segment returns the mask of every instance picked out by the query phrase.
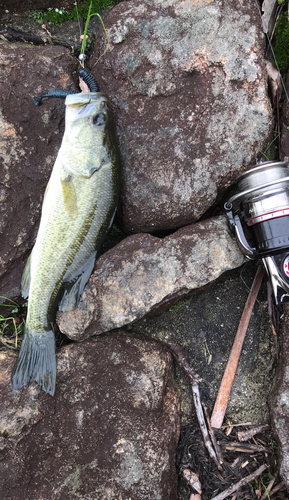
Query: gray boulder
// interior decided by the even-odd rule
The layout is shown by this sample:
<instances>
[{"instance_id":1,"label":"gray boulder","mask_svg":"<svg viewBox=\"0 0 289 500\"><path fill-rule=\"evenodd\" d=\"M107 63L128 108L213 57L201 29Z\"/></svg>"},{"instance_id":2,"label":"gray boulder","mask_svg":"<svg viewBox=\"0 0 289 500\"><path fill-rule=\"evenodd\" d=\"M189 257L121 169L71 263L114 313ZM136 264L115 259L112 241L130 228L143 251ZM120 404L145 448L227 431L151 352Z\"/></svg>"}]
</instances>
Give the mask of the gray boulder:
<instances>
[{"instance_id":1,"label":"gray boulder","mask_svg":"<svg viewBox=\"0 0 289 500\"><path fill-rule=\"evenodd\" d=\"M245 260L229 230L224 217L217 217L180 229L173 234L162 239L146 234L132 235L121 242L98 259L93 273L84 291L77 309L70 312L58 313L58 323L61 331L74 340L82 340L90 336L123 326L163 307L167 307L181 297L215 280L225 272L241 265Z\"/></svg>"},{"instance_id":2,"label":"gray boulder","mask_svg":"<svg viewBox=\"0 0 289 500\"><path fill-rule=\"evenodd\" d=\"M61 349L58 355L58 376L56 392L54 398L44 393L33 383L19 391L12 390L11 374L15 358L13 354L0 352L1 366L0 394L2 402L0 424L0 454L1 500L41 499L72 500L81 499L92 500L96 499L141 500L175 500L177 496L177 476L175 468L175 455L179 434L179 410L178 391L173 383L172 360L167 348L158 342L132 338L120 333L110 337L99 337L86 343L69 345Z\"/></svg>"},{"instance_id":3,"label":"gray boulder","mask_svg":"<svg viewBox=\"0 0 289 500\"><path fill-rule=\"evenodd\" d=\"M104 51L107 41L103 32L98 33L91 65L101 89L109 94L114 108L123 164L123 181L119 219L127 232L147 232L178 228L198 220L242 171L255 161L271 131L272 112L267 93L267 76L264 58L264 36L256 2L238 2L134 0L118 4L104 20L111 46L102 58L98 59Z\"/></svg>"}]
</instances>

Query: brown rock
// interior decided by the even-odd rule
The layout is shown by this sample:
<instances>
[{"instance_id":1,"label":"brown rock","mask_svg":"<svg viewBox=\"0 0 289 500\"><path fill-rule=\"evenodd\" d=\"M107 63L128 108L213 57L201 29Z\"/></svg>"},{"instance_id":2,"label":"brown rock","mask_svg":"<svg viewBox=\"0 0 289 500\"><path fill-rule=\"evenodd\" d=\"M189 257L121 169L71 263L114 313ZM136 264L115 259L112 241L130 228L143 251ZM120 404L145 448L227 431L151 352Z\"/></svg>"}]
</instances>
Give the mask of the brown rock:
<instances>
[{"instance_id":1,"label":"brown rock","mask_svg":"<svg viewBox=\"0 0 289 500\"><path fill-rule=\"evenodd\" d=\"M85 289L77 309L73 311L58 314L59 329L73 340L82 340L90 336L123 326L165 305L169 305L182 296L215 280L225 272L241 265L244 261L244 257L238 249L235 238L231 236L224 217L211 219L180 229L172 235L162 239L146 234L132 235L99 258L94 271Z\"/></svg>"},{"instance_id":2,"label":"brown rock","mask_svg":"<svg viewBox=\"0 0 289 500\"><path fill-rule=\"evenodd\" d=\"M16 356L1 352L1 375L0 388L2 405L0 422L1 438L1 499L6 500L40 499L83 500L105 499L132 500L175 500L177 495L177 480L175 468L175 455L179 432L179 412L178 393L174 385L172 375L172 360L167 348L158 342L130 338L122 334L109 337L100 337L82 344L65 346L58 354L58 379L56 393L53 398L40 391L36 385L31 384L20 391L13 391L11 384L11 372Z\"/></svg>"},{"instance_id":3,"label":"brown rock","mask_svg":"<svg viewBox=\"0 0 289 500\"><path fill-rule=\"evenodd\" d=\"M108 41L102 31L97 34L96 50L91 62L93 71L100 84L101 89L110 95L115 112L123 162L123 183L120 220L127 232L152 231L177 228L194 222L201 217L240 173L252 163L256 164L256 156L268 139L271 129L272 112L267 93L267 74L264 59L264 39L259 11L255 2L215 2L211 0L169 1L151 0L132 0L117 5L104 20L111 48L99 59Z\"/></svg>"},{"instance_id":4,"label":"brown rock","mask_svg":"<svg viewBox=\"0 0 289 500\"><path fill-rule=\"evenodd\" d=\"M36 47L26 44L8 44L0 41L0 58L1 70L0 93L0 146L1 152L0 177L0 295L18 295L23 265L32 247L37 231L43 196L49 175L62 139L64 124L64 99L47 99L41 107L35 107L32 97L51 89L76 89L71 76L76 67L76 61L67 49L59 46Z\"/></svg>"}]
</instances>

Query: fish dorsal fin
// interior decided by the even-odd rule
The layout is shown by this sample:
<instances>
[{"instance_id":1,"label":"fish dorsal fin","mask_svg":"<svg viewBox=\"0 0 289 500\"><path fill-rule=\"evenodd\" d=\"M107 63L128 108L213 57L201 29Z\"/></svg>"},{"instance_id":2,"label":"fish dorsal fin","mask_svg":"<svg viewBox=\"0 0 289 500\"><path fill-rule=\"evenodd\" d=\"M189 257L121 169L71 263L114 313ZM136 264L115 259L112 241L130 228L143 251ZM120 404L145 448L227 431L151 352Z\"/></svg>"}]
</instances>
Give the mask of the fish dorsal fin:
<instances>
[{"instance_id":1,"label":"fish dorsal fin","mask_svg":"<svg viewBox=\"0 0 289 500\"><path fill-rule=\"evenodd\" d=\"M60 311L70 311L76 308L79 302L81 296L83 292L85 286L92 272L95 262L96 252L93 253L83 266L81 270L77 272L77 276L73 282L65 289L61 300L58 307Z\"/></svg>"}]
</instances>

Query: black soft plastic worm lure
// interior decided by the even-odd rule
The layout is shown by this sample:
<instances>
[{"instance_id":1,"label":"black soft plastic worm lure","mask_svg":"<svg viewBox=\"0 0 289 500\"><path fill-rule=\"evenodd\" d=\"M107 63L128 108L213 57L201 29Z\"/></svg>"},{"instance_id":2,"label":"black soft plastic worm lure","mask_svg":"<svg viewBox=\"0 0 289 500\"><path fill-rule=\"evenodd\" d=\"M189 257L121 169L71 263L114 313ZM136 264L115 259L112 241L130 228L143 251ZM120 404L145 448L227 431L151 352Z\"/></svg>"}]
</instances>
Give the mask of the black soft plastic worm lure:
<instances>
[{"instance_id":1,"label":"black soft plastic worm lure","mask_svg":"<svg viewBox=\"0 0 289 500\"><path fill-rule=\"evenodd\" d=\"M91 73L84 69L80 69L79 71L79 75L89 88L90 92L99 92L99 87L96 81Z\"/></svg>"},{"instance_id":2,"label":"black soft plastic worm lure","mask_svg":"<svg viewBox=\"0 0 289 500\"><path fill-rule=\"evenodd\" d=\"M46 97L51 97L66 98L67 95L74 94L78 92L66 90L50 90L38 97L33 97L33 99L34 103L38 106L42 104L42 99Z\"/></svg>"},{"instance_id":3,"label":"black soft plastic worm lure","mask_svg":"<svg viewBox=\"0 0 289 500\"><path fill-rule=\"evenodd\" d=\"M38 106L42 104L42 99L48 97L66 98L67 95L75 94L79 92L67 90L50 90L38 97L33 97L33 99L34 103ZM99 87L97 83L92 74L87 71L85 68L79 70L79 75L89 88L90 92L99 92Z\"/></svg>"}]
</instances>

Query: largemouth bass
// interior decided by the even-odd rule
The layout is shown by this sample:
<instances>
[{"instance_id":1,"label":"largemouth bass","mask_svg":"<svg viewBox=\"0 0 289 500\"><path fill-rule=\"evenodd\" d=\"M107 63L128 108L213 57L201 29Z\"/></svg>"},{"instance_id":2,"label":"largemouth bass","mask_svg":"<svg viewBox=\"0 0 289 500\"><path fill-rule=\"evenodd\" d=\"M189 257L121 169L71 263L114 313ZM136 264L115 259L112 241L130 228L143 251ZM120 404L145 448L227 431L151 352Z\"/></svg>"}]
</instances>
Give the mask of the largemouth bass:
<instances>
[{"instance_id":1,"label":"largemouth bass","mask_svg":"<svg viewBox=\"0 0 289 500\"><path fill-rule=\"evenodd\" d=\"M13 376L13 387L18 389L33 379L49 394L54 395L56 379L56 360L53 328L58 305L60 310L71 310L76 307L85 285L93 269L96 254L112 222L117 205L119 186L119 171L116 145L107 95L97 92L86 92L66 96L65 132L44 197L40 225L36 241L23 273L22 284L22 296L29 296L28 307L24 336Z\"/></svg>"}]
</instances>

